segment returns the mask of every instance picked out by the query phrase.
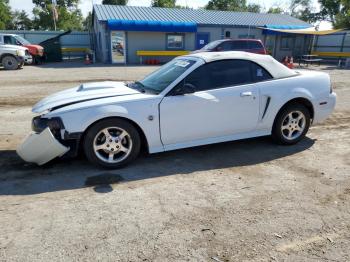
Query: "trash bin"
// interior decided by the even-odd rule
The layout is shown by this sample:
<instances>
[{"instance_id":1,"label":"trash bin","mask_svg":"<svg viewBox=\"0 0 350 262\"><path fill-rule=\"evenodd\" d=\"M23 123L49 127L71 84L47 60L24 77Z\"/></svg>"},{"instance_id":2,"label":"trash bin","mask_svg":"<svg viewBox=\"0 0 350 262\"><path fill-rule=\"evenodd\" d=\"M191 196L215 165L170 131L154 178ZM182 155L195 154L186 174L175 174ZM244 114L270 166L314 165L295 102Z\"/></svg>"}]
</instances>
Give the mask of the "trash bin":
<instances>
[{"instance_id":1,"label":"trash bin","mask_svg":"<svg viewBox=\"0 0 350 262\"><path fill-rule=\"evenodd\" d=\"M45 58L46 62L62 62L62 54L60 38L61 37L63 36L71 33L71 30L70 30L51 38L39 43L42 47L44 47L45 53Z\"/></svg>"}]
</instances>

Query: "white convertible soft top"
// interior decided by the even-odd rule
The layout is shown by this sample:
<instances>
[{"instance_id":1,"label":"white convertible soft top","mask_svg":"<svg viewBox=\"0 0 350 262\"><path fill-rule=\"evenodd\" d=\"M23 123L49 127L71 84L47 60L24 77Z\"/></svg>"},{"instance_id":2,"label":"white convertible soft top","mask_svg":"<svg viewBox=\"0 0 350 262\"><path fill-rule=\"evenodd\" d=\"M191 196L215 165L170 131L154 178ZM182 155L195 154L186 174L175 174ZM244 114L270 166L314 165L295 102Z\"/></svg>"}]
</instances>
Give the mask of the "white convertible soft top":
<instances>
[{"instance_id":1,"label":"white convertible soft top","mask_svg":"<svg viewBox=\"0 0 350 262\"><path fill-rule=\"evenodd\" d=\"M227 51L223 52L205 52L190 54L183 57L195 57L203 59L206 63L219 60L232 59L250 60L260 65L264 68L275 78L282 78L297 75L295 71L288 68L279 62L269 55L264 55L251 53L240 51Z\"/></svg>"}]
</instances>

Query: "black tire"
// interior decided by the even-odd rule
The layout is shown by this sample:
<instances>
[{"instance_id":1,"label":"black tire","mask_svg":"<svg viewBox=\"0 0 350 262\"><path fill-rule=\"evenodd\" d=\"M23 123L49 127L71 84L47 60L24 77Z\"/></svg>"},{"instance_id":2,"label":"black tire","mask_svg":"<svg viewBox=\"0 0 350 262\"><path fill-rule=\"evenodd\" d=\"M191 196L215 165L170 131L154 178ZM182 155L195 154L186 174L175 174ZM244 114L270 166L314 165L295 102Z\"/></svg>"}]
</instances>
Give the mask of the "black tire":
<instances>
[{"instance_id":1,"label":"black tire","mask_svg":"<svg viewBox=\"0 0 350 262\"><path fill-rule=\"evenodd\" d=\"M284 107L278 114L275 119L272 131L272 137L275 142L279 144L286 145L291 145L295 144L305 137L305 136L308 131L310 124L311 119L309 110L303 105L298 103L293 103ZM289 119L288 115L292 113L297 115L299 112L304 115L304 120L298 120L302 122L294 123L289 123ZM301 125L303 126L303 130L298 130ZM290 138L287 138L290 133L292 134ZM285 127L288 126L287 128L283 130L283 127ZM303 125L299 123L304 122L304 125ZM296 136L293 138L293 134Z\"/></svg>"},{"instance_id":2,"label":"black tire","mask_svg":"<svg viewBox=\"0 0 350 262\"><path fill-rule=\"evenodd\" d=\"M88 129L86 133L84 138L83 145L84 151L87 158L93 164L113 169L122 167L126 165L135 159L136 159L139 154L141 146L141 142L140 135L136 128L132 124L125 120L116 118L108 119L102 120L96 123ZM96 152L94 146L96 142L99 138L97 136L101 134L103 140L103 136L102 130L107 129L112 129L119 128L126 131L128 135L129 147L129 152L126 157L126 158L116 163L110 163L101 159L105 155L112 153L112 152L102 149ZM116 148L114 154L125 153L123 152L118 152ZM113 150L112 147L115 147L111 145L108 150ZM104 141L103 145L108 144L108 141ZM122 140L119 140L119 143L122 143ZM118 135L113 138L117 139ZM119 148L117 144L113 144L115 145Z\"/></svg>"},{"instance_id":3,"label":"black tire","mask_svg":"<svg viewBox=\"0 0 350 262\"><path fill-rule=\"evenodd\" d=\"M13 56L9 55L7 55L3 57L1 62L3 66L6 70L13 70L18 69L18 63L17 59Z\"/></svg>"}]
</instances>

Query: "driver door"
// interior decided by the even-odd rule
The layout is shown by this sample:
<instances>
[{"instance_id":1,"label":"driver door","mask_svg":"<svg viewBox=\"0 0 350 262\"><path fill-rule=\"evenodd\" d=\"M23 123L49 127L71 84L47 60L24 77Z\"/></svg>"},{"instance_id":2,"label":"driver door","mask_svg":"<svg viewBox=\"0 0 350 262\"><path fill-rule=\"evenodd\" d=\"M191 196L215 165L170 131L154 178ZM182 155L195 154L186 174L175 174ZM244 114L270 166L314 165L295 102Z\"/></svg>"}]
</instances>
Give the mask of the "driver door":
<instances>
[{"instance_id":1,"label":"driver door","mask_svg":"<svg viewBox=\"0 0 350 262\"><path fill-rule=\"evenodd\" d=\"M201 144L201 140L223 137L254 130L258 122L259 110L259 99L258 88L253 80L250 62L242 60L222 60L205 64L195 70L188 76L163 99L160 105L160 118L161 138L165 147L170 147L175 144L188 143ZM176 89L181 89L182 85L190 83L195 89L193 93L182 95L177 94Z\"/></svg>"}]
</instances>

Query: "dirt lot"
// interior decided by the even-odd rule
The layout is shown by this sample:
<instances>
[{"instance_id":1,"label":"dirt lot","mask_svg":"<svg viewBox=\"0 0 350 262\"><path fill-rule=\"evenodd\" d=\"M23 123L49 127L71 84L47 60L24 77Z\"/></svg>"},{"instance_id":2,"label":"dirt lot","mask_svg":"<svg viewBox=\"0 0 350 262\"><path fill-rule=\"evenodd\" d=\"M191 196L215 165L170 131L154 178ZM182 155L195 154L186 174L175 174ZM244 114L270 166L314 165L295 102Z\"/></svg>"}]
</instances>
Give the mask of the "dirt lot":
<instances>
[{"instance_id":1,"label":"dirt lot","mask_svg":"<svg viewBox=\"0 0 350 262\"><path fill-rule=\"evenodd\" d=\"M251 139L140 157L134 164L121 170L107 171L93 167L83 158L55 162L43 167L26 164L17 157L14 150L22 138L30 131L31 105L50 93L87 81L106 80L130 80L137 79L156 68L152 67L140 67L82 66L70 64L68 69L59 64L39 67L26 67L22 70L11 72L0 70L0 261L350 261L350 71L326 67L315 67L311 69L330 72L338 98L336 112L324 124L312 127L307 138L297 145L289 147L277 146L271 143L269 138ZM86 179L96 175L116 181L107 185L85 186Z\"/></svg>"}]
</instances>

